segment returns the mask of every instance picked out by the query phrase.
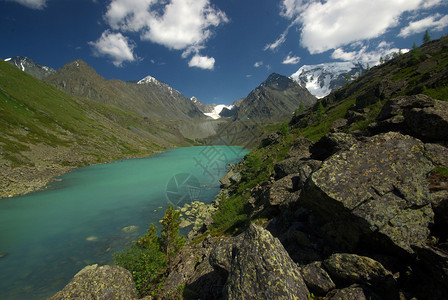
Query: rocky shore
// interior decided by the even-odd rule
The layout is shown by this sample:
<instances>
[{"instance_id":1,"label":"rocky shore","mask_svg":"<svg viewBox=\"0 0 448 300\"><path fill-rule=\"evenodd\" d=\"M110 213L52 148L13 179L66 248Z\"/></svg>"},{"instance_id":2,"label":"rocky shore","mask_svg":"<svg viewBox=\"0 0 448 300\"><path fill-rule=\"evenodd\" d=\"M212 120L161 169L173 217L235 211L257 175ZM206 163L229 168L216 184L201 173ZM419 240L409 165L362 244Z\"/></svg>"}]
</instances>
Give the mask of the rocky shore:
<instances>
[{"instance_id":1,"label":"rocky shore","mask_svg":"<svg viewBox=\"0 0 448 300\"><path fill-rule=\"evenodd\" d=\"M445 130L434 130L434 128L448 128L448 103L435 100L423 95L393 98L385 104L375 123L370 124L364 133L350 134L335 130L314 143L302 138L296 139L285 160L276 163L272 177L251 190L245 208L248 218L242 233L236 236L211 236L209 232L211 218L196 204L182 208L186 217L194 211L201 211L202 221L196 223L190 236L190 243L179 253L165 283L166 296L175 294L186 299L392 299L446 299L448 294L448 236L446 232L448 225L448 137ZM229 183L222 193L236 192L237 181ZM433 126L417 126L419 121L431 120ZM227 178L232 177L236 171L232 169ZM209 212L220 206L215 203Z\"/></svg>"}]
</instances>

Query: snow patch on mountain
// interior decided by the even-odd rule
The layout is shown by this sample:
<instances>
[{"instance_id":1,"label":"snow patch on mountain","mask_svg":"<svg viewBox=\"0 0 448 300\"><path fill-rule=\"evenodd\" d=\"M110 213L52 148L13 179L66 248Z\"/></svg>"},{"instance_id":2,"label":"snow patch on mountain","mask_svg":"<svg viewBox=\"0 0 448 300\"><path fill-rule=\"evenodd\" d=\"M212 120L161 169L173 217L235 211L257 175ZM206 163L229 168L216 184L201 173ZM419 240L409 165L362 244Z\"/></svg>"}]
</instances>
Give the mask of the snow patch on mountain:
<instances>
[{"instance_id":1,"label":"snow patch on mountain","mask_svg":"<svg viewBox=\"0 0 448 300\"><path fill-rule=\"evenodd\" d=\"M318 98L323 98L335 90L345 85L347 81L347 73L350 77L350 81L361 75L366 71L368 64L372 66L377 62L333 62L331 63L326 63L314 65L304 65L296 72L290 76L290 77L309 90L309 92Z\"/></svg>"},{"instance_id":2,"label":"snow patch on mountain","mask_svg":"<svg viewBox=\"0 0 448 300\"><path fill-rule=\"evenodd\" d=\"M138 81L137 84L146 84L151 83L160 84L160 83L157 79L149 75L144 78Z\"/></svg>"},{"instance_id":3,"label":"snow patch on mountain","mask_svg":"<svg viewBox=\"0 0 448 300\"><path fill-rule=\"evenodd\" d=\"M3 60L6 62L9 61L13 58L7 58Z\"/></svg>"},{"instance_id":4,"label":"snow patch on mountain","mask_svg":"<svg viewBox=\"0 0 448 300\"><path fill-rule=\"evenodd\" d=\"M233 108L233 105L224 105L220 104L222 105L217 105L214 107L212 112L208 113L204 113L205 115L210 117L214 119L218 119L221 118L220 114L223 109L226 108L230 110Z\"/></svg>"}]
</instances>

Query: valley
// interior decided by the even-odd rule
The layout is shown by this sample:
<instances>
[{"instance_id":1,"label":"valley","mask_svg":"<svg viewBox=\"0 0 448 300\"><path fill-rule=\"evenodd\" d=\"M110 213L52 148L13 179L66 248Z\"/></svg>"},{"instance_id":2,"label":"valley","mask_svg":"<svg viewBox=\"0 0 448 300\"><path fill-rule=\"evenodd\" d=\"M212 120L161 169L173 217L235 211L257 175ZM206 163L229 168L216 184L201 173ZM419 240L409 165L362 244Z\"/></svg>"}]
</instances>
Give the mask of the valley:
<instances>
[{"instance_id":1,"label":"valley","mask_svg":"<svg viewBox=\"0 0 448 300\"><path fill-rule=\"evenodd\" d=\"M273 73L246 96L216 114L216 105L203 104L196 98L188 98L151 76L132 82L104 79L83 61L77 60L39 79L22 71L22 65L0 61L0 68L2 197L14 196L42 188L53 177L76 167L115 161L123 158L148 156L172 148L186 147L178 150L197 151L199 145L212 149L216 145L239 145L251 150L239 163L224 164L228 172L221 180L221 189L212 203L214 214L195 225L183 243L175 244L181 219L192 212L187 210L163 217L162 224L174 222L172 245L152 227L125 251L117 266L109 267L88 266L52 299L74 299L71 293L89 294L93 289L99 298L107 293L91 284L91 278L98 278L101 286L117 287L106 291L125 299L171 298L192 299L260 299L264 298L307 299L442 299L447 295L448 237L446 233L448 210L448 37L443 37L401 54L368 69L361 65L333 65L334 73L330 76L330 66L307 66L290 77ZM204 176L210 168L197 172Z\"/></svg>"}]
</instances>

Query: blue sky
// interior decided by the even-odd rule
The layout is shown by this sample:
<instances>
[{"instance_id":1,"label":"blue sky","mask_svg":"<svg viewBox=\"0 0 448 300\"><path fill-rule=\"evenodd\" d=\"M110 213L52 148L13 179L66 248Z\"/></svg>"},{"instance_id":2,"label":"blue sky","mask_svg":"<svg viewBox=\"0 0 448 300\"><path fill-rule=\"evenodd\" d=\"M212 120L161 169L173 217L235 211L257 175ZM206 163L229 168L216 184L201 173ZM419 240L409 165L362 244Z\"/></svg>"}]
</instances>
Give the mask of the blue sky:
<instances>
[{"instance_id":1,"label":"blue sky","mask_svg":"<svg viewBox=\"0 0 448 300\"><path fill-rule=\"evenodd\" d=\"M0 0L0 57L27 56L40 63L57 69L69 62L79 58L85 61L106 79L137 80L149 75L169 84L188 97L196 96L201 102L230 104L235 100L245 96L273 72L289 76L305 64L314 64L335 61L378 61L379 57L400 49L411 48L413 43L420 45L424 31L428 30L434 39L448 33L448 0L186 0Z\"/></svg>"}]
</instances>

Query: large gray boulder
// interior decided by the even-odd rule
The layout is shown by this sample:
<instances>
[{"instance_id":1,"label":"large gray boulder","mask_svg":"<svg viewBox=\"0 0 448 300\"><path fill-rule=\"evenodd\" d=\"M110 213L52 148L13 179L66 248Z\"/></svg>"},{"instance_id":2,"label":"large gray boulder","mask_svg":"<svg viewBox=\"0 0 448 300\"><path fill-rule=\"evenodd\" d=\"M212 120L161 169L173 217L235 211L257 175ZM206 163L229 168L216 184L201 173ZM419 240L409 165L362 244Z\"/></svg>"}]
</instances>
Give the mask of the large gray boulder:
<instances>
[{"instance_id":1,"label":"large gray boulder","mask_svg":"<svg viewBox=\"0 0 448 300\"><path fill-rule=\"evenodd\" d=\"M298 267L292 260L278 239L274 238L268 231L252 223L245 233L242 243L234 249L232 262L228 279L225 289L225 298L230 299L300 299L307 300L309 292L303 280Z\"/></svg>"},{"instance_id":2,"label":"large gray boulder","mask_svg":"<svg viewBox=\"0 0 448 300\"><path fill-rule=\"evenodd\" d=\"M66 285L63 289L50 298L50 300L68 300L72 299L95 300L129 300L138 299L138 294L130 272L123 268L118 266L105 266L91 265L84 268L77 274L74 277L70 283Z\"/></svg>"},{"instance_id":3,"label":"large gray boulder","mask_svg":"<svg viewBox=\"0 0 448 300\"><path fill-rule=\"evenodd\" d=\"M370 236L369 241L373 243L378 241L413 254L412 246L423 246L430 232L428 227L433 221L433 212L431 208L432 196L428 188L427 175L435 166L425 157L424 144L417 139L394 132L390 132L369 138L364 141L355 143L349 150L338 152L325 161L320 168L312 174L302 194L301 203L312 210L324 220L330 221L339 220L345 224L346 230L338 232L339 240L344 241L349 250L355 248L361 235Z\"/></svg>"}]
</instances>

